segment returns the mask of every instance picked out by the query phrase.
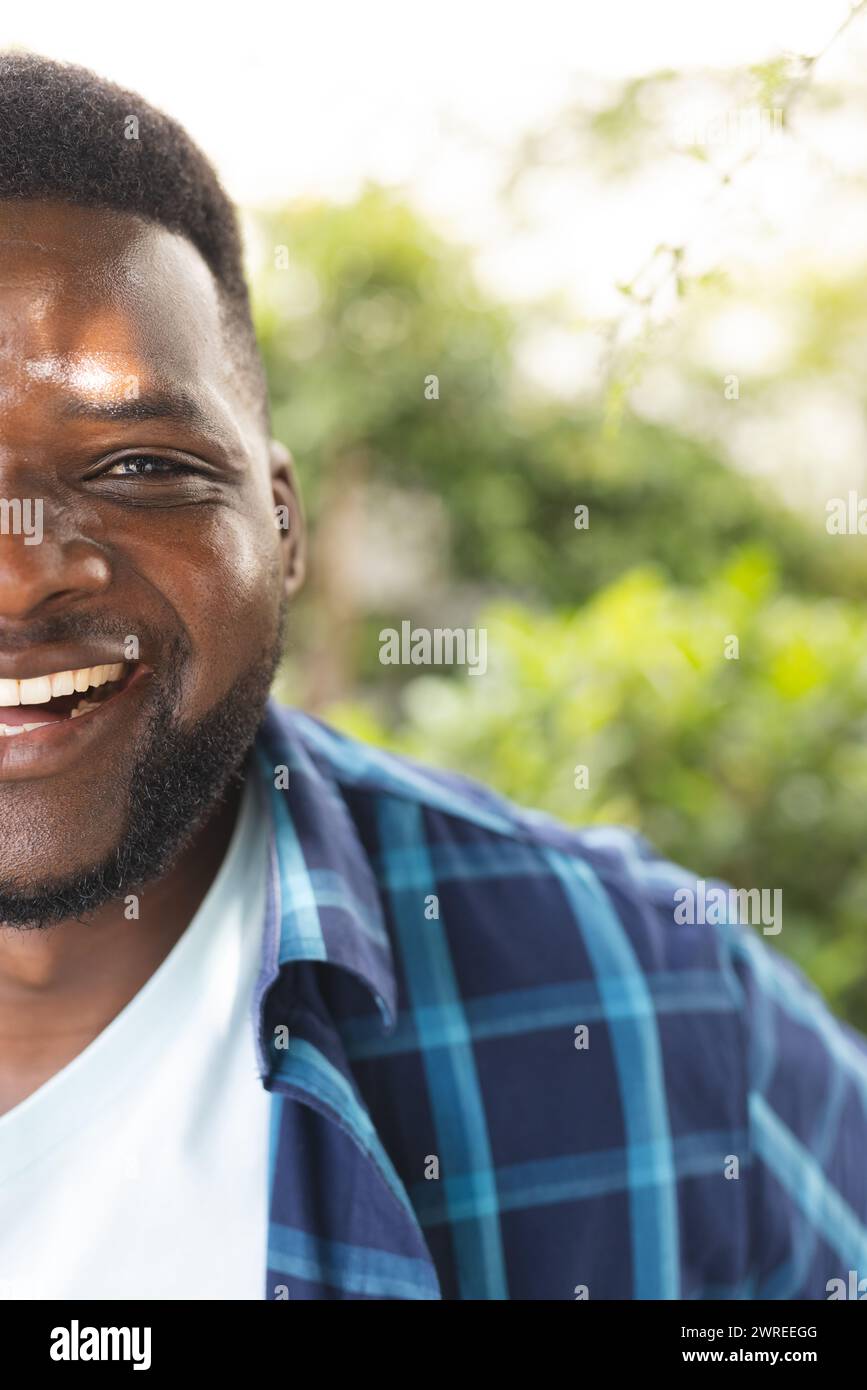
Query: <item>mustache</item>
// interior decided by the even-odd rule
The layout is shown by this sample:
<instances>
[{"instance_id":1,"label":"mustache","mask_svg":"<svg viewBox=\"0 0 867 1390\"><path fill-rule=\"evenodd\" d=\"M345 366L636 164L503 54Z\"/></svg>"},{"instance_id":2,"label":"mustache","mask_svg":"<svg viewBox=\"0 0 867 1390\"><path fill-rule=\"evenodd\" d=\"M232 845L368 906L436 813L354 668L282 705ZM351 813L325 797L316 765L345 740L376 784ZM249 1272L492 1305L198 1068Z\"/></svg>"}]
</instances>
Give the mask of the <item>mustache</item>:
<instances>
[{"instance_id":1,"label":"mustache","mask_svg":"<svg viewBox=\"0 0 867 1390\"><path fill-rule=\"evenodd\" d=\"M0 623L0 650L8 654L25 652L37 646L81 642L102 642L116 646L120 652L130 637L136 638L141 651L149 654L164 653L167 657L169 666L174 669L191 653L192 645L185 632L177 632L167 644L165 633L137 619L117 617L105 614L87 614L82 612L57 615L34 620L25 626L7 630Z\"/></svg>"}]
</instances>

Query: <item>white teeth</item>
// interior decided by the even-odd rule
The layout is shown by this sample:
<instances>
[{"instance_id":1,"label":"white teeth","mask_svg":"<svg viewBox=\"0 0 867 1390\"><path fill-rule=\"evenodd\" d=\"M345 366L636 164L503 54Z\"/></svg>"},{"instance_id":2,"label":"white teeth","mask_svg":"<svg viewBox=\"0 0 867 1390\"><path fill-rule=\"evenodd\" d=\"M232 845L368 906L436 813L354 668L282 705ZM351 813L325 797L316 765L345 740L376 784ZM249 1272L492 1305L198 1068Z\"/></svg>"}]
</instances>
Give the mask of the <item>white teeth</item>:
<instances>
[{"instance_id":1,"label":"white teeth","mask_svg":"<svg viewBox=\"0 0 867 1390\"><path fill-rule=\"evenodd\" d=\"M70 713L70 718L75 718L99 708L98 704L85 701L81 701Z\"/></svg>"},{"instance_id":2,"label":"white teeth","mask_svg":"<svg viewBox=\"0 0 867 1390\"><path fill-rule=\"evenodd\" d=\"M49 723L53 723L57 721L43 721L39 722L30 722L12 726L0 724L0 736L5 737L11 737L26 732L30 732L43 727L48 727Z\"/></svg>"},{"instance_id":3,"label":"white teeth","mask_svg":"<svg viewBox=\"0 0 867 1390\"><path fill-rule=\"evenodd\" d=\"M29 722L11 726L0 723L0 737L9 737L14 736L48 726L57 722L53 721ZM100 703L81 700L78 704L70 713L71 718L80 717L100 708Z\"/></svg>"},{"instance_id":4,"label":"white teeth","mask_svg":"<svg viewBox=\"0 0 867 1390\"><path fill-rule=\"evenodd\" d=\"M43 676L19 681L19 690L20 704L25 705L47 703L52 699L51 677Z\"/></svg>"},{"instance_id":5,"label":"white teeth","mask_svg":"<svg viewBox=\"0 0 867 1390\"><path fill-rule=\"evenodd\" d=\"M119 662L66 671L21 680L0 679L0 707L48 703L53 698L84 692L123 678L126 664Z\"/></svg>"}]
</instances>

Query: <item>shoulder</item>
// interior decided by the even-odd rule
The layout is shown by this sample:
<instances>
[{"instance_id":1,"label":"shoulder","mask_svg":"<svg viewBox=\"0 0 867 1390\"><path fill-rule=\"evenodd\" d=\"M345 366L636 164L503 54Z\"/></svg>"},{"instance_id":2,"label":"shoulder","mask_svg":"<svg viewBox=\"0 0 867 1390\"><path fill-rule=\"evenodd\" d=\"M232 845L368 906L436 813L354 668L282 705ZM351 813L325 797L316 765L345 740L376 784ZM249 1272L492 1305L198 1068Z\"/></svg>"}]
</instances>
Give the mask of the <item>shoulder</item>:
<instances>
[{"instance_id":1,"label":"shoulder","mask_svg":"<svg viewBox=\"0 0 867 1390\"><path fill-rule=\"evenodd\" d=\"M422 900L433 894L456 968L470 955L477 970L487 969L492 987L520 988L530 983L584 981L603 994L611 990L641 1013L673 1011L678 994L689 1013L738 1011L745 998L733 966L732 939L711 928L678 923L674 909L678 890L696 883L696 874L664 859L634 830L618 827L569 827L543 813L521 807L465 776L428 767L359 742L304 714L280 711L283 726L348 808L385 899L415 893Z\"/></svg>"},{"instance_id":2,"label":"shoulder","mask_svg":"<svg viewBox=\"0 0 867 1390\"><path fill-rule=\"evenodd\" d=\"M867 1045L858 1035L838 1024L800 972L765 940L760 926L748 929L727 918L698 921L678 909L686 897L730 891L728 886L663 857L639 832L624 826L567 826L544 813L517 805L493 790L455 772L432 768L349 737L310 715L271 706L269 713L271 747L281 746L290 758L303 758L327 792L349 810L377 876L386 885L406 881L413 863L418 876L458 887L452 894L456 904L462 892L472 897L477 922L500 914L498 935L537 943L564 919L572 937L587 937L599 966L607 963L619 972L661 976L660 987L666 993L679 975L697 1001L704 995L696 971L721 979L725 1000L742 1012L783 1010L786 1021L798 1021L839 1054L861 1058Z\"/></svg>"},{"instance_id":3,"label":"shoulder","mask_svg":"<svg viewBox=\"0 0 867 1390\"><path fill-rule=\"evenodd\" d=\"M593 827L576 829L514 804L464 777L427 768L350 739L304 715L280 714L282 745L341 810L372 872L401 981L401 1021L391 1044L368 1043L367 1054L380 1059L382 1094L405 1073L387 1070L397 1055L426 1056L446 1125L452 1123L458 1092L475 1166L493 1165L517 1210L534 1211L533 1232L549 1208L578 1218L591 1197L616 1225L631 1211L650 1241L643 1269L663 1271L646 1296L678 1296L662 1274L680 1263L682 1296L730 1296L749 1288L769 1297L824 1297L827 1280L867 1264L867 1044L835 1019L804 977L751 926L698 921L676 910L680 894L697 891L698 874L668 861L632 829ZM523 1268L525 1250L516 1215L514 1264Z\"/></svg>"},{"instance_id":4,"label":"shoulder","mask_svg":"<svg viewBox=\"0 0 867 1390\"><path fill-rule=\"evenodd\" d=\"M816 1080L837 1064L867 1085L867 1041L833 1017L819 994L758 927L724 920L695 921L677 906L703 892L728 891L728 886L665 858L639 833L627 827L595 826L576 828L516 804L465 776L428 767L359 742L304 714L286 713L295 734L328 777L333 778L362 833L383 892L403 891L411 883L439 889L441 916L457 959L467 949L476 961L487 943L492 976L516 987L547 972L559 981L592 981L601 999L610 994L616 1012L652 1013L668 1020L706 1017L721 1029L729 1016L740 1030L744 1085L772 1095L774 1074L803 1062ZM737 1077L730 1070L727 1084L734 1089Z\"/></svg>"}]
</instances>

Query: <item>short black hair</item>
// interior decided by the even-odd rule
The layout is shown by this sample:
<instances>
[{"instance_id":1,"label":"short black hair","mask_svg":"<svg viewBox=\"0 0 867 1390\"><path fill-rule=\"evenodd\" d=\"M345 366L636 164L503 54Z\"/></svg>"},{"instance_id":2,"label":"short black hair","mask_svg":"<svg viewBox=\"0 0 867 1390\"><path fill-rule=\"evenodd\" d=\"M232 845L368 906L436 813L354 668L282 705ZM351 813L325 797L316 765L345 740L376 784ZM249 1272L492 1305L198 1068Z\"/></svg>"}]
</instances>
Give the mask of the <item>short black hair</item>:
<instances>
[{"instance_id":1,"label":"short black hair","mask_svg":"<svg viewBox=\"0 0 867 1390\"><path fill-rule=\"evenodd\" d=\"M236 212L213 167L180 124L134 94L80 66L58 62L39 55L12 51L0 53L0 199L44 199L131 213L185 236L199 251L214 276L219 291L225 327L240 348L239 363L261 413L263 426L269 426L266 378L253 326Z\"/></svg>"}]
</instances>

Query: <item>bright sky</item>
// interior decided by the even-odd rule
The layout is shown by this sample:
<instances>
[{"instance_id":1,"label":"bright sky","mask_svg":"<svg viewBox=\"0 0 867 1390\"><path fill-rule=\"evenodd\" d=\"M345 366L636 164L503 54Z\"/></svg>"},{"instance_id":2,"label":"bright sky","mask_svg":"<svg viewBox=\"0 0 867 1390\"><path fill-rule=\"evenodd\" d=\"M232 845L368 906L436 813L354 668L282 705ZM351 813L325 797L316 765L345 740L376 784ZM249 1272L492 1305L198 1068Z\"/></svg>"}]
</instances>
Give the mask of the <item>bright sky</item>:
<instances>
[{"instance_id":1,"label":"bright sky","mask_svg":"<svg viewBox=\"0 0 867 1390\"><path fill-rule=\"evenodd\" d=\"M535 0L526 4L438 0L433 6L386 0L352 3L245 0L242 5L190 4L180 0L151 0L145 5L93 0L81 7L64 0L41 0L31 7L7 7L0 23L0 40L85 65L138 92L179 119L214 160L230 193L242 205L285 202L304 193L349 198L366 177L403 184L445 231L482 249L481 268L492 286L512 297L561 290L590 314L609 311L613 281L628 277L644 257L647 240L680 236L696 208L679 170L656 204L666 215L656 222L644 188L602 197L593 185L563 182L535 212L536 227L518 243L503 225L496 195L502 163L520 135L587 90L588 79L622 76L664 67L729 67L822 47L849 10L847 0L733 0L721 6L695 0ZM587 218L588 200L598 213Z\"/></svg>"},{"instance_id":2,"label":"bright sky","mask_svg":"<svg viewBox=\"0 0 867 1390\"><path fill-rule=\"evenodd\" d=\"M388 0L353 3L248 0L228 7L163 0L133 5L120 0L39 0L32 7L7 7L0 22L0 40L94 68L177 117L213 159L230 194L242 205L288 202L304 194L350 198L367 177L402 184L443 230L477 248L477 266L487 284L510 299L553 294L570 312L596 320L622 312L616 282L629 280L657 243L688 244L711 266L752 266L763 277L811 256L830 264L862 258L867 239L867 201L850 190L867 184L867 145L861 116L809 130L807 140L785 141L738 178L726 212L710 171L684 157L631 180L605 182L581 164L526 189L520 226L505 218L497 192L505 161L521 135L593 91L595 82L659 69L727 69L791 54L818 53L850 11L848 0L552 0L505 4L486 0L439 0L431 6ZM837 440L841 477L863 468L867 439L860 419L846 435L840 400L817 404L803 396L795 405L820 411L812 434L791 406L792 439L749 439L736 451L742 463L792 475L801 446L803 476L813 473L817 438L824 458ZM544 389L593 392L600 343L568 326L558 333L549 329L527 346L525 367ZM728 324L714 324L706 350L721 356L720 371L756 359L767 368L785 326L730 315ZM867 49L867 18L864 14L824 60L820 72L860 92ZM647 412L692 412L655 382L645 390ZM840 172L859 174L846 191Z\"/></svg>"},{"instance_id":3,"label":"bright sky","mask_svg":"<svg viewBox=\"0 0 867 1390\"><path fill-rule=\"evenodd\" d=\"M403 0L366 0L364 5L333 0L192 4L179 0L148 0L147 5L97 0L79 6L66 0L40 0L34 6L4 6L0 38L65 60L80 62L133 89L180 119L214 158L232 195L244 203L287 198L304 191L345 191L363 175L415 180L444 154L453 122L471 125L481 133L503 139L563 102L579 73L622 75L661 66L730 65L761 60L786 49L811 52L822 45L849 8L845 0L736 0L713 6L708 0L546 0L506 4L485 0L439 0L431 6Z\"/></svg>"}]
</instances>

